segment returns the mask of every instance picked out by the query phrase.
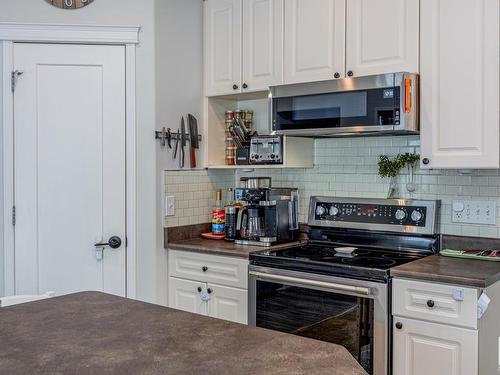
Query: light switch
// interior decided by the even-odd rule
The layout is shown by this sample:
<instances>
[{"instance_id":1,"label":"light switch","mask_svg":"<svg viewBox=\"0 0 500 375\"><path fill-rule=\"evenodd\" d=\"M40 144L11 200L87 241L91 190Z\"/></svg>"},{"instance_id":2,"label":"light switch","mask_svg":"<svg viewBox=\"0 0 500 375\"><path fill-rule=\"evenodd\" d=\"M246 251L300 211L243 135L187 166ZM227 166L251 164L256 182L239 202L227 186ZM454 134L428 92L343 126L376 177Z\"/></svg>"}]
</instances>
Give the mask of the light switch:
<instances>
[{"instance_id":1,"label":"light switch","mask_svg":"<svg viewBox=\"0 0 500 375\"><path fill-rule=\"evenodd\" d=\"M175 216L175 196L167 196L165 199L165 216Z\"/></svg>"}]
</instances>

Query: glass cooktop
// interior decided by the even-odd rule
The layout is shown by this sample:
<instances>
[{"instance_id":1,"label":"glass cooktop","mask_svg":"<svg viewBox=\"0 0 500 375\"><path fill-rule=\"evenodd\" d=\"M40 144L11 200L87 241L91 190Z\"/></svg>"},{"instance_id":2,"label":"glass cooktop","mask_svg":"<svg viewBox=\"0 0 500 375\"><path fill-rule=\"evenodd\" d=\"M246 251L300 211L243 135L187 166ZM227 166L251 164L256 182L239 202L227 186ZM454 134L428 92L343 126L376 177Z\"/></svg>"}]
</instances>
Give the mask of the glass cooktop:
<instances>
[{"instance_id":1,"label":"glass cooktop","mask_svg":"<svg viewBox=\"0 0 500 375\"><path fill-rule=\"evenodd\" d=\"M325 274L353 276L354 277L383 277L388 275L390 268L416 260L426 255L414 254L410 252L403 252L389 251L375 248L359 247L351 247L327 245L308 244L286 249L272 250L265 250L250 254L250 260L251 264L319 273Z\"/></svg>"}]
</instances>

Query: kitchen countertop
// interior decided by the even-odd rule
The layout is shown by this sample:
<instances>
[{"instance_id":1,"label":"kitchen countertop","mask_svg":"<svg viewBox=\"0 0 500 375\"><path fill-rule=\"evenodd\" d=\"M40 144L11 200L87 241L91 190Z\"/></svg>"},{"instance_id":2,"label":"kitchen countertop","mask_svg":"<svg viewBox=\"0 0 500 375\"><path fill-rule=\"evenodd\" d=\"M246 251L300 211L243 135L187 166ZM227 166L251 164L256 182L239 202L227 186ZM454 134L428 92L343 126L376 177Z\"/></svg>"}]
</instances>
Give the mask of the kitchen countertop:
<instances>
[{"instance_id":1,"label":"kitchen countertop","mask_svg":"<svg viewBox=\"0 0 500 375\"><path fill-rule=\"evenodd\" d=\"M291 248L301 243L299 241L276 245L270 247L266 247L243 245L238 245L233 242L230 242L222 240L211 240L200 238L193 238L170 242L167 244L167 248L173 250L180 250L205 253L210 254L238 257L248 259L250 253L268 249Z\"/></svg>"},{"instance_id":2,"label":"kitchen countertop","mask_svg":"<svg viewBox=\"0 0 500 375\"><path fill-rule=\"evenodd\" d=\"M391 268L391 275L397 277L461 285L483 288L487 287L500 280L500 262L496 262L470 259L461 259L437 255L433 255L415 261Z\"/></svg>"},{"instance_id":3,"label":"kitchen countertop","mask_svg":"<svg viewBox=\"0 0 500 375\"><path fill-rule=\"evenodd\" d=\"M360 375L366 373L344 347L332 344L259 328L251 327L96 292L84 292L0 309L0 374L187 374L191 375L258 374L301 374Z\"/></svg>"}]
</instances>

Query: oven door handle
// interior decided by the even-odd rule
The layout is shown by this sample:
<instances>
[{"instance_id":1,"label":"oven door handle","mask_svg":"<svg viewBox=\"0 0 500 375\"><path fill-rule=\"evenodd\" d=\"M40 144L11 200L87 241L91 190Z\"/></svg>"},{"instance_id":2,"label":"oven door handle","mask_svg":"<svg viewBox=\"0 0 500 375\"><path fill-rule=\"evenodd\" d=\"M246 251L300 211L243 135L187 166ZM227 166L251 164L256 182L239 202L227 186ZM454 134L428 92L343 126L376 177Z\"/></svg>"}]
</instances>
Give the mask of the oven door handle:
<instances>
[{"instance_id":1,"label":"oven door handle","mask_svg":"<svg viewBox=\"0 0 500 375\"><path fill-rule=\"evenodd\" d=\"M316 280L305 279L288 276L279 275L263 273L254 271L249 271L249 275L254 276L262 280L283 282L286 283L291 283L303 286L318 287L335 291L342 292L352 293L358 295L369 296L373 295L371 288L350 285L335 283L328 282Z\"/></svg>"}]
</instances>

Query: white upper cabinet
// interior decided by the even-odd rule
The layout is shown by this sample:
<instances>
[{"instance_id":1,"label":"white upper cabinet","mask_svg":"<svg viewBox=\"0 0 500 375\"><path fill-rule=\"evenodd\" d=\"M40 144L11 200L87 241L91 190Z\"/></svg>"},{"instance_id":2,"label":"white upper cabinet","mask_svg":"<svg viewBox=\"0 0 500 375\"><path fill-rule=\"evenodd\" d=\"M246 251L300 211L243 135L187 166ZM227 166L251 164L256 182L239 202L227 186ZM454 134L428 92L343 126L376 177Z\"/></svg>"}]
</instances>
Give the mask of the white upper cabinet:
<instances>
[{"instance_id":1,"label":"white upper cabinet","mask_svg":"<svg viewBox=\"0 0 500 375\"><path fill-rule=\"evenodd\" d=\"M243 54L242 67L243 71L242 86L242 92L267 90L269 86L280 84L283 82L283 0L243 0L243 21L242 48Z\"/></svg>"},{"instance_id":2,"label":"white upper cabinet","mask_svg":"<svg viewBox=\"0 0 500 375\"><path fill-rule=\"evenodd\" d=\"M241 0L210 0L205 2L205 83L207 96L226 94L240 91L241 71Z\"/></svg>"},{"instance_id":3,"label":"white upper cabinet","mask_svg":"<svg viewBox=\"0 0 500 375\"><path fill-rule=\"evenodd\" d=\"M345 0L285 0L284 41L284 83L292 83L325 80L344 77L345 67Z\"/></svg>"},{"instance_id":4,"label":"white upper cabinet","mask_svg":"<svg viewBox=\"0 0 500 375\"><path fill-rule=\"evenodd\" d=\"M421 94L421 109L420 113L422 168L500 168L499 71L499 0L421 0L421 50L420 54Z\"/></svg>"},{"instance_id":5,"label":"white upper cabinet","mask_svg":"<svg viewBox=\"0 0 500 375\"><path fill-rule=\"evenodd\" d=\"M346 70L349 76L360 76L405 71L418 74L419 68L419 0L347 0L346 45Z\"/></svg>"}]
</instances>

